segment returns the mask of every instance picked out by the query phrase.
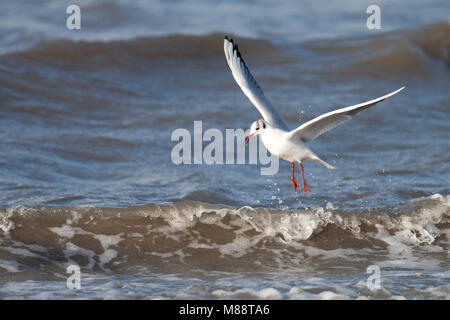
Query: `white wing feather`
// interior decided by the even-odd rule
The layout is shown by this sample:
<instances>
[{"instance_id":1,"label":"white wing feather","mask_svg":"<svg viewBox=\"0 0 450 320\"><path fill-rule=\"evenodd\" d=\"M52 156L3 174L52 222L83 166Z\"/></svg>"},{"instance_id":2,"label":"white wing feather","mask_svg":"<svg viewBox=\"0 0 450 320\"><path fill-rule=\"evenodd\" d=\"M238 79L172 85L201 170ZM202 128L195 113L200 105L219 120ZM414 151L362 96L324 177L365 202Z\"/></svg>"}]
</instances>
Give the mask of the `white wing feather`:
<instances>
[{"instance_id":1,"label":"white wing feather","mask_svg":"<svg viewBox=\"0 0 450 320\"><path fill-rule=\"evenodd\" d=\"M225 36L224 43L224 50L226 59L235 80L245 94L261 114L263 118L273 126L288 131L288 127L284 120L271 104L265 96L262 90L250 72L241 55L236 44L234 44L232 40Z\"/></svg>"},{"instance_id":2,"label":"white wing feather","mask_svg":"<svg viewBox=\"0 0 450 320\"><path fill-rule=\"evenodd\" d=\"M324 114L305 123L289 133L291 138L300 138L302 141L307 142L313 140L325 132L350 119L359 112L368 108L394 95L404 89L405 87L402 88L381 97L355 105L340 109Z\"/></svg>"}]
</instances>

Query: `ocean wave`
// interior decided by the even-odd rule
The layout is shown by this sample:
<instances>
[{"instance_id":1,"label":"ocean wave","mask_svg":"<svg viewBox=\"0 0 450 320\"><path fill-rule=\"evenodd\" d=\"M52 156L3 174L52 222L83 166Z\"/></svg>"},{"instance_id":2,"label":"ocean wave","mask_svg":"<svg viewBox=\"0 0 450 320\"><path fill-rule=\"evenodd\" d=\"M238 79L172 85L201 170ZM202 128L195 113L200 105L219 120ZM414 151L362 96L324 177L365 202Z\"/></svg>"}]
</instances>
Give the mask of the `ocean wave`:
<instances>
[{"instance_id":1,"label":"ocean wave","mask_svg":"<svg viewBox=\"0 0 450 320\"><path fill-rule=\"evenodd\" d=\"M437 254L448 254L450 228L450 196L436 195L418 198L398 208L385 208L356 211L347 211L336 209L331 205L289 211L276 209L244 207L237 208L191 201L184 201L168 204L151 204L126 208L104 208L89 206L65 207L16 207L0 209L0 260L15 261L20 265L28 263L30 259L52 264L56 261L75 262L91 270L111 268L127 270L144 266L158 270L190 268L233 270L253 270L260 268L291 268L315 259L353 259L363 252L370 250L396 257L410 257L414 250L423 250ZM16 266L5 268L9 270L20 268Z\"/></svg>"},{"instance_id":2,"label":"ocean wave","mask_svg":"<svg viewBox=\"0 0 450 320\"><path fill-rule=\"evenodd\" d=\"M446 22L442 22L414 29L399 31L385 33L374 38L356 39L345 39L338 41L333 41L333 45L327 44L319 47L320 49L341 55L341 59L352 62L349 64L345 62L341 63L341 68L345 66L345 71L351 74L369 73L375 76L394 74L401 74L408 73L414 75L427 75L429 72L429 65L434 62L441 63L446 67L450 67L450 23Z\"/></svg>"},{"instance_id":3,"label":"ocean wave","mask_svg":"<svg viewBox=\"0 0 450 320\"><path fill-rule=\"evenodd\" d=\"M62 68L68 63L73 68L81 68L85 66L98 69L109 67L135 68L143 65L136 62L143 60L149 61L156 60L172 61L182 59L195 59L206 60L216 57L223 58L223 34L212 34L204 36L174 35L158 37L143 37L132 40L114 41L85 41L57 40L42 42L26 50L4 54L10 58L17 58L29 61L57 65ZM245 52L250 53L254 52L263 53L273 52L276 48L267 41L262 40L246 39Z\"/></svg>"},{"instance_id":4,"label":"ocean wave","mask_svg":"<svg viewBox=\"0 0 450 320\"><path fill-rule=\"evenodd\" d=\"M204 62L223 58L222 41L224 34L215 33L203 36L175 35L156 37L141 37L133 40L119 41L83 41L57 40L42 42L23 51L8 53L2 56L29 61L55 65L68 68L80 68L87 67L97 69L112 67L129 68L139 71L143 66L142 61L152 62L156 60L158 64L171 65L173 61L194 59ZM430 58L441 61L450 67L450 22L441 22L414 29L402 31L387 32L374 38L366 38L362 41L360 37L325 41L321 40L299 43L300 47L309 47L332 54L343 54L353 61L353 68L358 69L368 67L379 68L387 72L400 72L405 71L419 74L423 72L424 64ZM265 64L280 64L295 61L294 57L273 44L265 40L245 38L239 40L246 45L241 49L246 54L267 57Z\"/></svg>"},{"instance_id":5,"label":"ocean wave","mask_svg":"<svg viewBox=\"0 0 450 320\"><path fill-rule=\"evenodd\" d=\"M424 27L416 32L413 32L411 36L412 42L419 46L424 52L430 56L443 61L450 67L450 22L443 22Z\"/></svg>"}]
</instances>

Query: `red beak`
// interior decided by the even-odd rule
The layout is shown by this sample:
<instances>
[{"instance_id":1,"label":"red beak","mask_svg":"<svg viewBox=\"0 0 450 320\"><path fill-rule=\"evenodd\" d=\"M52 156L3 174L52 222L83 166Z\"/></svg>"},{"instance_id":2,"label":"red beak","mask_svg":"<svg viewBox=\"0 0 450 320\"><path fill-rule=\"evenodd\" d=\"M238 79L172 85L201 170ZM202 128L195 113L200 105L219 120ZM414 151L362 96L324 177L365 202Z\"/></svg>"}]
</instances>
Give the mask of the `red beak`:
<instances>
[{"instance_id":1,"label":"red beak","mask_svg":"<svg viewBox=\"0 0 450 320\"><path fill-rule=\"evenodd\" d=\"M254 135L248 135L249 136L246 136L245 141L246 147L248 145L250 138Z\"/></svg>"}]
</instances>

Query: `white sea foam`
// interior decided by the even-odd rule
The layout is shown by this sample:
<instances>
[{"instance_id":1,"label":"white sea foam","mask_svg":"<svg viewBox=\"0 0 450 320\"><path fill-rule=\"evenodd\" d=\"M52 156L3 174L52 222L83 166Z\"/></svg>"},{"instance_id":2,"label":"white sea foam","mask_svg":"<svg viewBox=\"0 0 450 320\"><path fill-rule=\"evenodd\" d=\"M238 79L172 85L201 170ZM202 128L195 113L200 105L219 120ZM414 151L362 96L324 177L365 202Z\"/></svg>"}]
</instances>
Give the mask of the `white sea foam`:
<instances>
[{"instance_id":1,"label":"white sea foam","mask_svg":"<svg viewBox=\"0 0 450 320\"><path fill-rule=\"evenodd\" d=\"M236 208L192 202L183 202L167 205L151 205L129 209L75 208L42 209L35 212L21 209L1 213L15 226L4 237L0 252L0 273L7 273L10 279L15 279L25 271L33 277L33 270L27 269L30 260L41 267L34 274L39 277L48 265L53 269L47 273L52 277L65 278L65 266L74 263L82 266L84 294L65 292L51 297L129 297L134 290L142 298L316 299L409 299L414 291L421 290L423 298L447 298L445 283L448 279L448 230L446 226L449 220L448 196L435 196L413 201L397 212L387 212L383 209L364 212L339 212L331 205L290 211L247 207ZM374 264L381 268L381 289L372 291L367 288L367 267ZM118 278L110 279L94 275L99 270L113 270L117 267L141 280L135 282ZM31 296L44 297L46 292L37 293L33 285L26 290ZM0 295L11 297L19 293L18 289L9 293L0 289ZM64 257L64 261L55 262L50 258L56 254ZM200 274L208 270L207 276L187 275L197 269ZM226 276L215 276L212 270L224 272ZM31 237L40 228L42 237ZM164 275L173 270L181 273L170 276ZM142 286L144 277L149 277L148 285ZM429 290L423 291L423 283L428 284ZM443 287L437 288L433 283L443 283ZM105 286L101 291L94 286ZM16 261L15 265L4 261ZM151 270L159 275L150 275Z\"/></svg>"},{"instance_id":2,"label":"white sea foam","mask_svg":"<svg viewBox=\"0 0 450 320\"><path fill-rule=\"evenodd\" d=\"M20 272L20 268L21 264L16 261L12 260L6 260L0 259L0 268L2 268L9 272L15 273Z\"/></svg>"}]
</instances>

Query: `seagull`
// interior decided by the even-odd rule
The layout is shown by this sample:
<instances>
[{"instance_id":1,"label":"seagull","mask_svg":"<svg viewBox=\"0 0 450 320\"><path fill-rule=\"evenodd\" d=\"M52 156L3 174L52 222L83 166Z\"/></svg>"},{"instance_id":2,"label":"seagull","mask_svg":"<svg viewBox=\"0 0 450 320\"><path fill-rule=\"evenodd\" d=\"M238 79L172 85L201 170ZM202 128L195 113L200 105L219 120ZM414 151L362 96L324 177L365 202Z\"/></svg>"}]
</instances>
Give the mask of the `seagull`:
<instances>
[{"instance_id":1,"label":"seagull","mask_svg":"<svg viewBox=\"0 0 450 320\"><path fill-rule=\"evenodd\" d=\"M249 134L245 140L247 144L253 136L259 136L267 150L272 154L286 161L291 162L292 174L291 182L292 181L294 192L299 186L294 173L296 161L300 166L304 193L311 190L305 180L304 175L303 162L310 161L315 161L330 169L336 168L321 159L308 148L305 143L310 142L325 132L352 118L356 114L396 94L406 87L402 87L395 91L378 98L369 101L332 111L315 118L301 125L294 130L290 130L282 117L271 104L265 96L262 90L250 72L240 53L237 45L231 39L226 36L224 40L224 50L226 59L229 67L236 82L244 93L260 113L263 118L252 123Z\"/></svg>"}]
</instances>

